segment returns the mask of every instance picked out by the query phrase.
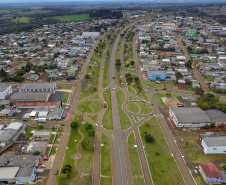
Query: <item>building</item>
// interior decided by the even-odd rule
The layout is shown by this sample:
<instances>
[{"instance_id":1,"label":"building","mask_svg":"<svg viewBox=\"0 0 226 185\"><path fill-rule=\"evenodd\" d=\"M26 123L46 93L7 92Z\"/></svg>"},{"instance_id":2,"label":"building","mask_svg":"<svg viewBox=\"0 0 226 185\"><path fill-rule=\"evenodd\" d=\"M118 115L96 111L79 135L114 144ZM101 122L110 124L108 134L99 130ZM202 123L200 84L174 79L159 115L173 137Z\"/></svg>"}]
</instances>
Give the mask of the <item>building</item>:
<instances>
[{"instance_id":1,"label":"building","mask_svg":"<svg viewBox=\"0 0 226 185\"><path fill-rule=\"evenodd\" d=\"M51 93L47 92L41 92L43 93L36 92L38 93L33 93L27 92L29 93L18 93L12 94L12 96L10 98L11 101L14 102L32 101L39 101L48 102L49 99L51 95Z\"/></svg>"},{"instance_id":2,"label":"building","mask_svg":"<svg viewBox=\"0 0 226 185\"><path fill-rule=\"evenodd\" d=\"M205 111L206 113L209 117L211 121L211 122L215 124L215 126L219 126L226 125L226 114L223 112L219 110L212 109L210 110Z\"/></svg>"},{"instance_id":3,"label":"building","mask_svg":"<svg viewBox=\"0 0 226 185\"><path fill-rule=\"evenodd\" d=\"M51 135L51 131L47 130L42 130L44 131L36 131L34 132L32 137L34 141L49 141Z\"/></svg>"},{"instance_id":4,"label":"building","mask_svg":"<svg viewBox=\"0 0 226 185\"><path fill-rule=\"evenodd\" d=\"M89 38L97 40L95 39L98 39L100 36L100 32L83 32L82 34L82 38L85 39L89 39Z\"/></svg>"},{"instance_id":5,"label":"building","mask_svg":"<svg viewBox=\"0 0 226 185\"><path fill-rule=\"evenodd\" d=\"M16 180L15 179L16 175L18 172L20 168L18 167L0 167L0 182L3 183L8 183L6 184L10 183L15 184Z\"/></svg>"},{"instance_id":6,"label":"building","mask_svg":"<svg viewBox=\"0 0 226 185\"><path fill-rule=\"evenodd\" d=\"M12 89L11 85L0 84L0 99L5 99L7 95L11 94L12 93Z\"/></svg>"},{"instance_id":7,"label":"building","mask_svg":"<svg viewBox=\"0 0 226 185\"><path fill-rule=\"evenodd\" d=\"M226 154L226 136L222 136L216 135L210 136L202 135L202 139L201 144L203 146L203 150L205 154Z\"/></svg>"},{"instance_id":8,"label":"building","mask_svg":"<svg viewBox=\"0 0 226 185\"><path fill-rule=\"evenodd\" d=\"M49 120L60 120L66 116L66 111L62 108L60 107L59 109L58 107L49 112L48 117Z\"/></svg>"},{"instance_id":9,"label":"building","mask_svg":"<svg viewBox=\"0 0 226 185\"><path fill-rule=\"evenodd\" d=\"M215 164L211 162L207 162L209 163L200 163L199 168L200 173L207 184L208 183L226 183L226 179L224 179L222 175L218 169L217 168Z\"/></svg>"},{"instance_id":10,"label":"building","mask_svg":"<svg viewBox=\"0 0 226 185\"><path fill-rule=\"evenodd\" d=\"M23 184L22 183L26 184L30 182L34 181L36 174L35 175L36 170L35 167L30 166L26 166L24 167L20 167L18 172L15 177L15 181L19 184Z\"/></svg>"},{"instance_id":11,"label":"building","mask_svg":"<svg viewBox=\"0 0 226 185\"><path fill-rule=\"evenodd\" d=\"M48 143L43 141L41 142L35 141L33 142L28 143L23 147L22 148L22 153L28 154L32 154L37 151L38 151L42 154L45 154L47 144Z\"/></svg>"},{"instance_id":12,"label":"building","mask_svg":"<svg viewBox=\"0 0 226 185\"><path fill-rule=\"evenodd\" d=\"M17 132L16 130L12 130L8 129L10 130L0 130L0 151L7 146L13 144L13 140L17 133Z\"/></svg>"},{"instance_id":13,"label":"building","mask_svg":"<svg viewBox=\"0 0 226 185\"><path fill-rule=\"evenodd\" d=\"M23 109L24 108L52 108L50 109L55 108L61 106L60 102L13 102L13 105L17 108Z\"/></svg>"},{"instance_id":14,"label":"building","mask_svg":"<svg viewBox=\"0 0 226 185\"><path fill-rule=\"evenodd\" d=\"M56 83L32 83L30 84L24 84L24 85L20 87L19 92L27 93L28 92L51 92L49 93L54 94L56 91L57 90Z\"/></svg>"},{"instance_id":15,"label":"building","mask_svg":"<svg viewBox=\"0 0 226 185\"><path fill-rule=\"evenodd\" d=\"M18 131L22 129L23 128L23 124L18 122L13 122L9 124L5 129L6 130L14 130Z\"/></svg>"},{"instance_id":16,"label":"building","mask_svg":"<svg viewBox=\"0 0 226 185\"><path fill-rule=\"evenodd\" d=\"M174 122L177 127L202 127L206 125L210 125L212 123L210 119L206 113L202 110L199 108L177 108L169 107L169 114L172 121Z\"/></svg>"},{"instance_id":17,"label":"building","mask_svg":"<svg viewBox=\"0 0 226 185\"><path fill-rule=\"evenodd\" d=\"M165 80L166 78L166 72L164 71L149 71L148 76L149 80ZM158 78L159 77L159 79L155 79Z\"/></svg>"}]
</instances>

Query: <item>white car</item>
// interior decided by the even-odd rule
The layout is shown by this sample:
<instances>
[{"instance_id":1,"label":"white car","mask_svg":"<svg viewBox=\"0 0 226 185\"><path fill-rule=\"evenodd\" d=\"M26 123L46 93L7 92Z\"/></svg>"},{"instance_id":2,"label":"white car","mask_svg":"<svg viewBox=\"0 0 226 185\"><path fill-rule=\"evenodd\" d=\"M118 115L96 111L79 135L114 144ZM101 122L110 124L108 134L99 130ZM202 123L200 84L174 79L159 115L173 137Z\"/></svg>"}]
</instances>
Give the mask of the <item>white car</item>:
<instances>
[{"instance_id":1,"label":"white car","mask_svg":"<svg viewBox=\"0 0 226 185\"><path fill-rule=\"evenodd\" d=\"M193 173L198 174L198 171L196 170L193 171L195 172Z\"/></svg>"},{"instance_id":2,"label":"white car","mask_svg":"<svg viewBox=\"0 0 226 185\"><path fill-rule=\"evenodd\" d=\"M116 90L116 88L113 88L111 89Z\"/></svg>"},{"instance_id":3,"label":"white car","mask_svg":"<svg viewBox=\"0 0 226 185\"><path fill-rule=\"evenodd\" d=\"M46 168L46 165L40 165L40 168Z\"/></svg>"},{"instance_id":4,"label":"white car","mask_svg":"<svg viewBox=\"0 0 226 185\"><path fill-rule=\"evenodd\" d=\"M99 127L99 125L97 124L94 125L97 127Z\"/></svg>"}]
</instances>

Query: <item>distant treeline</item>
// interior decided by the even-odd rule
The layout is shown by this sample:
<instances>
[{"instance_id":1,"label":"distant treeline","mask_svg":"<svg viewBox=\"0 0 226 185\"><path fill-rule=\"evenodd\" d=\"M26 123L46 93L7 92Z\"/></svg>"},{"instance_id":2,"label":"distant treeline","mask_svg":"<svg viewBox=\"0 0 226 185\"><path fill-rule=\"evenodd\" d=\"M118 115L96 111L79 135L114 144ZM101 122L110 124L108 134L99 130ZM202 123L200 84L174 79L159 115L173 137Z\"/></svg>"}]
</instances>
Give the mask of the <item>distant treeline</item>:
<instances>
[{"instance_id":1,"label":"distant treeline","mask_svg":"<svg viewBox=\"0 0 226 185\"><path fill-rule=\"evenodd\" d=\"M123 17L122 11L113 11L105 9L101 9L99 10L95 10L87 11L87 13L88 13L90 17L96 17L104 19L119 19Z\"/></svg>"}]
</instances>

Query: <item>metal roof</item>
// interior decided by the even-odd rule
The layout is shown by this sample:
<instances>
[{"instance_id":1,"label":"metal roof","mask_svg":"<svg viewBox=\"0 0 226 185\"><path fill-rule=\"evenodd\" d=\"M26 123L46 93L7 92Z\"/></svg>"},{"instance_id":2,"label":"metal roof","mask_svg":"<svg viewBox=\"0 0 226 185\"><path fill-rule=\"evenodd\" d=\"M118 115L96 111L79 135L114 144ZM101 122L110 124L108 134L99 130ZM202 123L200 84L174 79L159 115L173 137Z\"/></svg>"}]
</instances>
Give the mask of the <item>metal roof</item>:
<instances>
[{"instance_id":1,"label":"metal roof","mask_svg":"<svg viewBox=\"0 0 226 185\"><path fill-rule=\"evenodd\" d=\"M13 101L43 101L47 102L51 94L47 92L43 92L39 93L35 92L37 93L16 93L14 94L9 98Z\"/></svg>"},{"instance_id":2,"label":"metal roof","mask_svg":"<svg viewBox=\"0 0 226 185\"><path fill-rule=\"evenodd\" d=\"M14 179L16 175L19 170L19 167L0 167L0 181L4 181L4 179Z\"/></svg>"},{"instance_id":3,"label":"metal roof","mask_svg":"<svg viewBox=\"0 0 226 185\"><path fill-rule=\"evenodd\" d=\"M223 112L219 110L216 110L213 109L205 111L206 113L214 124L216 122L226 121L226 114Z\"/></svg>"},{"instance_id":4,"label":"metal roof","mask_svg":"<svg viewBox=\"0 0 226 185\"><path fill-rule=\"evenodd\" d=\"M56 83L32 83L30 84L25 84L19 88L22 90L25 89L51 89L56 88Z\"/></svg>"},{"instance_id":5,"label":"metal roof","mask_svg":"<svg viewBox=\"0 0 226 185\"><path fill-rule=\"evenodd\" d=\"M174 113L179 123L211 123L211 121L207 114L202 110L199 108L175 108L171 107L171 109Z\"/></svg>"},{"instance_id":6,"label":"metal roof","mask_svg":"<svg viewBox=\"0 0 226 185\"><path fill-rule=\"evenodd\" d=\"M10 85L0 84L0 92L4 92L9 86L10 88Z\"/></svg>"},{"instance_id":7,"label":"metal roof","mask_svg":"<svg viewBox=\"0 0 226 185\"><path fill-rule=\"evenodd\" d=\"M226 146L226 136L209 136L211 137L207 137L203 138L203 140L207 146Z\"/></svg>"}]
</instances>

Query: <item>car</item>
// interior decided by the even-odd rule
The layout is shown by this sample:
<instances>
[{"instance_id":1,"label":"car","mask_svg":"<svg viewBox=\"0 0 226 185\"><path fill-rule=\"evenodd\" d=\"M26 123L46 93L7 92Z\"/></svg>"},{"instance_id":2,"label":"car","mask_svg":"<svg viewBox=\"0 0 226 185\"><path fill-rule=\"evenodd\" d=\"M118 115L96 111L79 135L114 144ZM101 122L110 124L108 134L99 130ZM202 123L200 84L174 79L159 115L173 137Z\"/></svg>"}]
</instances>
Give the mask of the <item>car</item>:
<instances>
[{"instance_id":1,"label":"car","mask_svg":"<svg viewBox=\"0 0 226 185\"><path fill-rule=\"evenodd\" d=\"M61 126L65 126L65 124L61 124Z\"/></svg>"},{"instance_id":2,"label":"car","mask_svg":"<svg viewBox=\"0 0 226 185\"><path fill-rule=\"evenodd\" d=\"M0 119L1 122L3 120L1 119Z\"/></svg>"},{"instance_id":3,"label":"car","mask_svg":"<svg viewBox=\"0 0 226 185\"><path fill-rule=\"evenodd\" d=\"M54 175L57 175L58 174L58 170L55 170Z\"/></svg>"},{"instance_id":4,"label":"car","mask_svg":"<svg viewBox=\"0 0 226 185\"><path fill-rule=\"evenodd\" d=\"M46 168L46 165L40 165L40 168Z\"/></svg>"},{"instance_id":5,"label":"car","mask_svg":"<svg viewBox=\"0 0 226 185\"><path fill-rule=\"evenodd\" d=\"M74 111L72 111L72 114L74 114Z\"/></svg>"},{"instance_id":6,"label":"car","mask_svg":"<svg viewBox=\"0 0 226 185\"><path fill-rule=\"evenodd\" d=\"M198 174L198 171L196 170L193 171L195 172L193 173Z\"/></svg>"},{"instance_id":7,"label":"car","mask_svg":"<svg viewBox=\"0 0 226 185\"><path fill-rule=\"evenodd\" d=\"M97 127L99 127L99 125L97 124L94 125Z\"/></svg>"},{"instance_id":8,"label":"car","mask_svg":"<svg viewBox=\"0 0 226 185\"><path fill-rule=\"evenodd\" d=\"M76 100L78 97L79 96L76 96Z\"/></svg>"},{"instance_id":9,"label":"car","mask_svg":"<svg viewBox=\"0 0 226 185\"><path fill-rule=\"evenodd\" d=\"M27 122L28 120L27 119L23 119L23 122Z\"/></svg>"},{"instance_id":10,"label":"car","mask_svg":"<svg viewBox=\"0 0 226 185\"><path fill-rule=\"evenodd\" d=\"M116 88L113 88L111 89L116 90Z\"/></svg>"},{"instance_id":11,"label":"car","mask_svg":"<svg viewBox=\"0 0 226 185\"><path fill-rule=\"evenodd\" d=\"M163 88L163 90L168 90L165 88Z\"/></svg>"},{"instance_id":12,"label":"car","mask_svg":"<svg viewBox=\"0 0 226 185\"><path fill-rule=\"evenodd\" d=\"M43 162L44 161L48 160L48 156L44 156L43 158Z\"/></svg>"}]
</instances>

